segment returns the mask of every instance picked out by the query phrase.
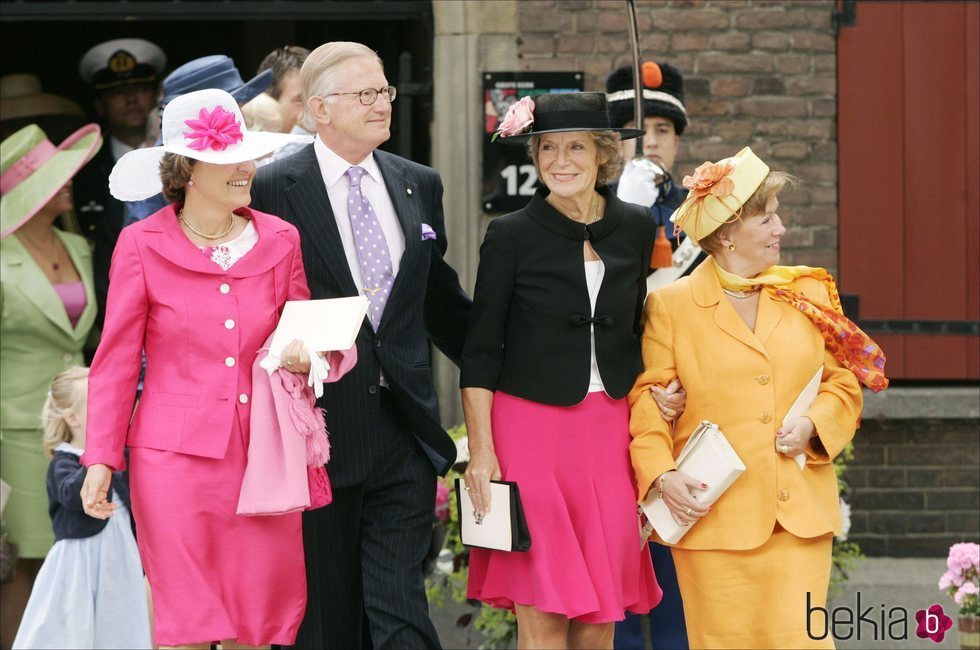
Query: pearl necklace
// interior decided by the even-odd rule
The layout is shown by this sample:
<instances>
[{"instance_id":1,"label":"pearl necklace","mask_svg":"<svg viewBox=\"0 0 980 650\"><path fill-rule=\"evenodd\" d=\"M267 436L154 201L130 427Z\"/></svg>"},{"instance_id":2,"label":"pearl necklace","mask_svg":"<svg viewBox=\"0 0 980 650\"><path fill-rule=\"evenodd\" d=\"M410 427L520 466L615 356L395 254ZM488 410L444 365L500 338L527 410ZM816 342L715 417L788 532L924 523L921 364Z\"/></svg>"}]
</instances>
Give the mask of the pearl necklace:
<instances>
[{"instance_id":1,"label":"pearl necklace","mask_svg":"<svg viewBox=\"0 0 980 650\"><path fill-rule=\"evenodd\" d=\"M200 231L193 226L188 219L185 218L183 214L183 208L178 213L178 218L182 223L186 225L189 230L196 235L205 239L212 241L225 237L233 230L235 223L234 214L230 214L230 220L227 228L223 232L212 234L208 234Z\"/></svg>"},{"instance_id":2,"label":"pearl necklace","mask_svg":"<svg viewBox=\"0 0 980 650\"><path fill-rule=\"evenodd\" d=\"M733 298L742 300L743 299L747 299L758 293L761 289L761 287L758 287L750 291L740 291L730 290L726 288L722 287L725 294Z\"/></svg>"}]
</instances>

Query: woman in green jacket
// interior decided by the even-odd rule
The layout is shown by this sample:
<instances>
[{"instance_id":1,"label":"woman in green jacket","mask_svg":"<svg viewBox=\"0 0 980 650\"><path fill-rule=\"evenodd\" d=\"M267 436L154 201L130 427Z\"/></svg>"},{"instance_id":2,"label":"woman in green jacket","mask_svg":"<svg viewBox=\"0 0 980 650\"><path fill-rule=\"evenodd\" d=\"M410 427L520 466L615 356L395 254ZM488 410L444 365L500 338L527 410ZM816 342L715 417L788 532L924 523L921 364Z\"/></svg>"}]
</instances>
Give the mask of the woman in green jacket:
<instances>
[{"instance_id":1,"label":"woman in green jacket","mask_svg":"<svg viewBox=\"0 0 980 650\"><path fill-rule=\"evenodd\" d=\"M94 323L96 312L91 254L85 238L56 229L54 223L61 214L72 210L72 177L100 148L102 141L98 125L90 124L78 130L56 148L37 125L26 126L0 143L0 477L11 486L11 495L3 516L9 539L17 548L19 557L13 582L3 586L1 594L3 633L0 645L10 647L38 568L53 542L45 483L47 461L42 452L40 415L52 377L71 366L84 364L82 350Z\"/></svg>"}]
</instances>

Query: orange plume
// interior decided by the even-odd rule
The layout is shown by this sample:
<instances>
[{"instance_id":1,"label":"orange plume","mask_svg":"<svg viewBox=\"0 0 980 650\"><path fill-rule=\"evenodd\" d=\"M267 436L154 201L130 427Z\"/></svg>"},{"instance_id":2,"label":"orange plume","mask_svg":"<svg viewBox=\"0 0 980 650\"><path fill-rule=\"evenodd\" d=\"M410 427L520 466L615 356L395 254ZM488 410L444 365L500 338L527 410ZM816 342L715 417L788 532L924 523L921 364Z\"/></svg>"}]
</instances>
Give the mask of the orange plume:
<instances>
[{"instance_id":1,"label":"orange plume","mask_svg":"<svg viewBox=\"0 0 980 650\"><path fill-rule=\"evenodd\" d=\"M651 89L660 87L663 81L663 75L660 67L656 62L647 61L642 64L641 69L643 86Z\"/></svg>"}]
</instances>

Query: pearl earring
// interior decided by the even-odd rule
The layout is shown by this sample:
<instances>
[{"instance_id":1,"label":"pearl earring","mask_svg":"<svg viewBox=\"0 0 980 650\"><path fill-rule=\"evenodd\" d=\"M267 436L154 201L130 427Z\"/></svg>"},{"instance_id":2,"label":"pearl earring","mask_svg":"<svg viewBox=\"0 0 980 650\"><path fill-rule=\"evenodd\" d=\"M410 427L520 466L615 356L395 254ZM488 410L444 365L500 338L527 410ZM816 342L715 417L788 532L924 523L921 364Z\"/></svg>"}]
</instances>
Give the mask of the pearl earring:
<instances>
[{"instance_id":1,"label":"pearl earring","mask_svg":"<svg viewBox=\"0 0 980 650\"><path fill-rule=\"evenodd\" d=\"M729 251L734 252L736 249L736 247L734 243L733 243L728 246Z\"/></svg>"},{"instance_id":2,"label":"pearl earring","mask_svg":"<svg viewBox=\"0 0 980 650\"><path fill-rule=\"evenodd\" d=\"M191 179L187 181L187 185L192 186L194 185L194 181Z\"/></svg>"}]
</instances>

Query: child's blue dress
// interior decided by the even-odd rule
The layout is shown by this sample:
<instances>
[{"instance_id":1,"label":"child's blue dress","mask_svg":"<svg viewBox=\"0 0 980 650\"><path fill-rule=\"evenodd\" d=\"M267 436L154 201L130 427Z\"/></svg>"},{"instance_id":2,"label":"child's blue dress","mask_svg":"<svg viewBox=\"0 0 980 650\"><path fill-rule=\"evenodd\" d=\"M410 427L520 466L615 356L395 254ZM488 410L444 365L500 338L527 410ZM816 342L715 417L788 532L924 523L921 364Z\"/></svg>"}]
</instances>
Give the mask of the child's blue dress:
<instances>
[{"instance_id":1,"label":"child's blue dress","mask_svg":"<svg viewBox=\"0 0 980 650\"><path fill-rule=\"evenodd\" d=\"M13 645L14 649L53 648L102 648L151 649L147 597L142 569L128 508L114 495L112 500L118 506L102 531L90 537L59 539L50 550L39 572ZM54 451L74 453L74 463L83 451L62 442ZM88 517L81 510L80 494L75 494L77 501L60 505L76 511L80 517ZM79 472L86 470L79 464ZM63 453L59 458L65 463Z\"/></svg>"}]
</instances>

